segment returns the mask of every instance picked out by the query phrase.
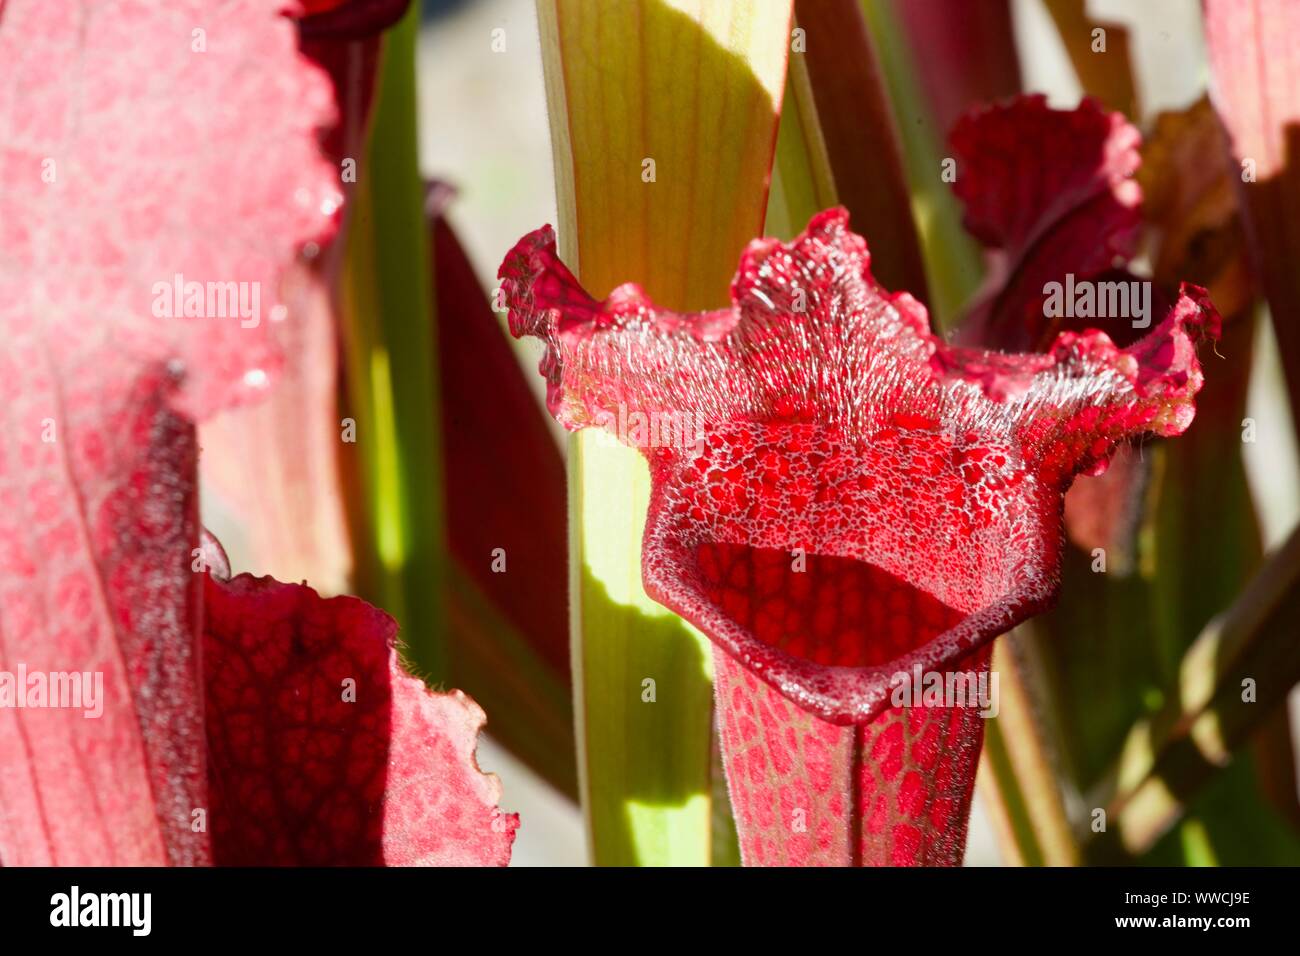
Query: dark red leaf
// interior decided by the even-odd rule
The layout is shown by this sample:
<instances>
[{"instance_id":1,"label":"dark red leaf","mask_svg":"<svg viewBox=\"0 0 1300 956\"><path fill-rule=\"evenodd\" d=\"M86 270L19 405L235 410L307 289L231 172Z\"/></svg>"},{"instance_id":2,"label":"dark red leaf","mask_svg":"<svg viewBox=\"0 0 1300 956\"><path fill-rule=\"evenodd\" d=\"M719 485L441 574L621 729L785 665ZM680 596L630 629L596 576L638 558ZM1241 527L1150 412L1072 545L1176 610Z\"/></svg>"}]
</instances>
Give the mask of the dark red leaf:
<instances>
[{"instance_id":1,"label":"dark red leaf","mask_svg":"<svg viewBox=\"0 0 1300 956\"><path fill-rule=\"evenodd\" d=\"M518 819L497 809L501 789L496 777L480 773L472 757L484 712L459 690L437 695L402 670L393 644L398 627L392 618L355 597L323 599L310 588L242 574L226 582L207 575L204 653L212 844L215 863L239 865L506 865Z\"/></svg>"},{"instance_id":2,"label":"dark red leaf","mask_svg":"<svg viewBox=\"0 0 1300 956\"><path fill-rule=\"evenodd\" d=\"M1045 306L1045 284L1062 283L1064 297L1072 298L1073 282L1140 282L1123 268L1135 248L1140 219L1141 190L1130 177L1139 166L1139 134L1119 113L1107 113L1094 100L1084 100L1076 110L1051 110L1042 96L1030 96L967 115L952 130L952 144L958 158L957 193L967 204L966 225L993 250L995 268L959 333L964 342L991 348L1038 349L1060 331L1103 327L1119 345L1127 345L1143 334L1128 317L1048 318ZM1100 476L1079 482L1068 492L1065 519L1070 539L1083 549L1105 548L1113 560L1111 570L1126 571L1146 472L1137 451L1117 455L1119 465ZM1160 288L1153 288L1149 305L1153 316L1165 313L1169 306Z\"/></svg>"},{"instance_id":3,"label":"dark red leaf","mask_svg":"<svg viewBox=\"0 0 1300 956\"><path fill-rule=\"evenodd\" d=\"M359 40L374 37L401 19L409 7L411 0L299 0L303 8L303 17L300 22L300 30L303 37L310 40L326 39Z\"/></svg>"},{"instance_id":4,"label":"dark red leaf","mask_svg":"<svg viewBox=\"0 0 1300 956\"><path fill-rule=\"evenodd\" d=\"M965 226L994 253L988 284L962 326L961 335L964 342L1011 350L1043 349L1060 329L1045 316L1044 286L1050 282L1094 279L1133 256L1140 220L1141 191L1132 177L1140 162L1138 131L1118 113L1107 112L1093 100L1085 99L1076 110L1051 110L1042 94L1022 97L963 117L951 131L951 145L957 160L955 192L965 205Z\"/></svg>"},{"instance_id":5,"label":"dark red leaf","mask_svg":"<svg viewBox=\"0 0 1300 956\"><path fill-rule=\"evenodd\" d=\"M926 0L895 4L917 66L917 76L932 109L939 131L947 130L963 114L976 106L1004 99L1020 92L1021 82L1009 0Z\"/></svg>"},{"instance_id":6,"label":"dark red leaf","mask_svg":"<svg viewBox=\"0 0 1300 956\"><path fill-rule=\"evenodd\" d=\"M452 679L493 714L493 736L563 793L576 795L577 775L570 685L565 467L550 424L444 211L453 190L437 182L431 186L428 204L438 343L447 534L457 569L448 591Z\"/></svg>"},{"instance_id":7,"label":"dark red leaf","mask_svg":"<svg viewBox=\"0 0 1300 956\"><path fill-rule=\"evenodd\" d=\"M907 289L923 301L927 299L926 275L913 216L893 109L860 4L855 0L801 0L795 7L796 25L806 33L804 59L818 126L825 144L839 202L848 209L860 229L877 243L876 272L889 284Z\"/></svg>"},{"instance_id":8,"label":"dark red leaf","mask_svg":"<svg viewBox=\"0 0 1300 956\"><path fill-rule=\"evenodd\" d=\"M549 664L567 683L569 652L567 607L566 504L564 463L540 405L523 376L512 349L469 262L438 202L432 213L432 250L439 338L440 386L448 400L443 402L443 431L448 533L453 554L473 580ZM503 549L509 574L493 572L494 550Z\"/></svg>"}]
</instances>

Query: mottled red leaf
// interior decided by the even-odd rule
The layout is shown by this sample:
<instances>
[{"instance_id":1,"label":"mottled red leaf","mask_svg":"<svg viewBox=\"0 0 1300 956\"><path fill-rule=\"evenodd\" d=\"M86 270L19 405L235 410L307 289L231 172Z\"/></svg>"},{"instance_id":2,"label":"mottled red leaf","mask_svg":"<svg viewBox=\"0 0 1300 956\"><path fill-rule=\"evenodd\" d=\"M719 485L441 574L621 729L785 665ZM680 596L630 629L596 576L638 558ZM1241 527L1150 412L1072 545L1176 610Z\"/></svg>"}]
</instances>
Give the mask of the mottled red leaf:
<instances>
[{"instance_id":1,"label":"mottled red leaf","mask_svg":"<svg viewBox=\"0 0 1300 956\"><path fill-rule=\"evenodd\" d=\"M388 615L353 597L322 598L311 588L242 574L225 582L211 573L206 580L204 655L212 843L215 863L240 865L506 865L519 819L496 808L501 788L495 776L480 773L473 758L477 735L485 720L482 710L462 692L432 693L400 667L394 644L398 624Z\"/></svg>"},{"instance_id":2,"label":"mottled red leaf","mask_svg":"<svg viewBox=\"0 0 1300 956\"><path fill-rule=\"evenodd\" d=\"M953 670L1004 631L1050 604L1059 582L1062 496L1077 473L1101 466L1118 442L1138 433L1179 434L1190 424L1201 379L1194 342L1218 333L1219 317L1199 288L1189 287L1159 327L1124 351L1101 332L1062 334L1044 354L1019 355L950 347L931 333L924 308L906 293L888 294L871 277L866 242L849 231L843 209L820 213L792 244L755 240L741 257L729 309L687 315L659 309L633 284L618 287L602 302L589 297L559 260L549 226L522 239L500 268L514 334L542 338L549 406L566 428L604 427L647 454L653 485L643 551L643 579L648 594L691 621L746 669L821 722L862 726L887 713L892 676L918 666L925 672ZM909 837L902 817L891 816L890 847ZM635 413L648 422L639 434L626 428ZM920 837L914 850L888 852L924 859Z\"/></svg>"},{"instance_id":3,"label":"mottled red leaf","mask_svg":"<svg viewBox=\"0 0 1300 956\"><path fill-rule=\"evenodd\" d=\"M315 144L334 111L326 78L297 55L295 29L273 1L70 4L6 0L0 20L0 324L6 343L0 362L4 403L0 533L0 670L103 672L103 715L90 720L74 709L0 709L0 857L6 863L200 863L210 858L207 834L191 830L192 812L206 796L198 664L199 578L190 572L191 550L197 543L192 418L261 392L277 364L274 337L280 271L303 242L327 233L339 194ZM202 304L197 317L165 299L177 275L185 282L233 284L246 295L244 316Z\"/></svg>"},{"instance_id":4,"label":"mottled red leaf","mask_svg":"<svg viewBox=\"0 0 1300 956\"><path fill-rule=\"evenodd\" d=\"M952 129L950 140L957 161L954 191L966 206L964 225L991 250L992 266L986 286L961 327L962 341L987 347L1020 350L1044 348L1061 328L1044 314L1045 283L1066 281L1067 273L1079 280L1094 279L1133 256L1140 219L1141 190L1131 177L1139 164L1139 133L1121 114L1108 112L1088 98L1075 110L1051 110L1043 96L1033 94L965 116ZM1116 339L1131 327L1126 322L1111 320L1108 330Z\"/></svg>"}]
</instances>

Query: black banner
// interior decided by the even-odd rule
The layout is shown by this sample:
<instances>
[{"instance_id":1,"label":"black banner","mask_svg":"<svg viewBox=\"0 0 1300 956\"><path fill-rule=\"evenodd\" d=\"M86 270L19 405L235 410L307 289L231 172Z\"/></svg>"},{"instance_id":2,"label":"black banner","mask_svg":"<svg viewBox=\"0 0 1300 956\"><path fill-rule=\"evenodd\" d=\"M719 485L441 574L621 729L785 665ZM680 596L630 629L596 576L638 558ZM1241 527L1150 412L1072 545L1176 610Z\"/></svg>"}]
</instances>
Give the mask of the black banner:
<instances>
[{"instance_id":1,"label":"black banner","mask_svg":"<svg viewBox=\"0 0 1300 956\"><path fill-rule=\"evenodd\" d=\"M980 946L1023 931L1049 932L1054 939L1133 938L1181 940L1191 934L1226 943L1261 930L1275 938L1295 926L1295 871L1254 869L660 870L170 870L0 869L0 912L8 941L77 935L80 942L279 942L335 944L416 934L432 943L457 939L550 946L610 939L610 921L625 925L629 940L791 943L806 946L842 938L864 942L884 937Z\"/></svg>"}]
</instances>

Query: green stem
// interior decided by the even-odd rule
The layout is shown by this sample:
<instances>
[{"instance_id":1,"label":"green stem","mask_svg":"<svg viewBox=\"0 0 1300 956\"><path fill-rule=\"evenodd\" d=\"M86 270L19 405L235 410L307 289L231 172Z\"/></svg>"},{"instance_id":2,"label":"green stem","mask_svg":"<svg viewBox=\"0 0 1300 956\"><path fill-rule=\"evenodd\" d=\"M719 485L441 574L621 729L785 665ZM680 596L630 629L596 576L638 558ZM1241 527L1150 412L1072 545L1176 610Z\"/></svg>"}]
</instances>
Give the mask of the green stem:
<instances>
[{"instance_id":1,"label":"green stem","mask_svg":"<svg viewBox=\"0 0 1300 956\"><path fill-rule=\"evenodd\" d=\"M588 0L537 0L556 171L560 249L563 258L594 294L603 295L623 281L636 281L658 302L683 310L722 306L741 250L761 231L790 35L788 1L715 2L684 12L668 2L611 3ZM641 543L649 495L649 471L640 454L593 432L572 438L569 449L574 691L581 791L594 860L599 865L707 865L712 861L714 793L711 754L712 664L707 642L698 632L648 598L641 587Z\"/></svg>"},{"instance_id":2,"label":"green stem","mask_svg":"<svg viewBox=\"0 0 1300 956\"><path fill-rule=\"evenodd\" d=\"M589 431L574 436L570 444L571 552L576 558L572 569L575 711L583 793L593 857L598 865L709 865L711 861L711 759L708 723L712 705L712 669L708 640L691 626L650 599L641 586L640 540L651 490L648 469L639 452L620 446L603 434Z\"/></svg>"},{"instance_id":3,"label":"green stem","mask_svg":"<svg viewBox=\"0 0 1300 956\"><path fill-rule=\"evenodd\" d=\"M446 680L443 595L443 498L429 245L417 146L415 50L419 5L414 6L386 36L368 157L360 166L343 289L347 345L347 402L355 414L365 514L360 517L375 550L358 558L358 586L367 597L395 615L413 663L434 682Z\"/></svg>"},{"instance_id":4,"label":"green stem","mask_svg":"<svg viewBox=\"0 0 1300 956\"><path fill-rule=\"evenodd\" d=\"M914 216L930 285L931 301L927 303L935 326L945 331L954 327L962 308L977 288L983 271L978 245L962 229L960 205L942 176L942 142L946 131L936 130L917 78L917 66L908 55L908 42L888 0L860 0L893 104L903 148L904 162L911 191Z\"/></svg>"}]
</instances>

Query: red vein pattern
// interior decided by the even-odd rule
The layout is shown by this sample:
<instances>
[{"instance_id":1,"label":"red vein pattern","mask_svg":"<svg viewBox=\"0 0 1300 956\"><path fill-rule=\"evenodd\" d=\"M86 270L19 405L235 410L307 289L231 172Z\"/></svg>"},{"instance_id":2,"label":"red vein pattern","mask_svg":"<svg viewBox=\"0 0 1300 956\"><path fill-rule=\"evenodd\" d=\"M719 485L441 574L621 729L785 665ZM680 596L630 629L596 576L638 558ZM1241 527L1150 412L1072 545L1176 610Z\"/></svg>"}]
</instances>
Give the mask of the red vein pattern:
<instances>
[{"instance_id":1,"label":"red vein pattern","mask_svg":"<svg viewBox=\"0 0 1300 956\"><path fill-rule=\"evenodd\" d=\"M496 777L479 772L473 754L484 712L460 691L435 695L401 668L395 649L396 623L390 616L353 597L322 598L309 587L242 575L225 582L209 574L206 585L205 652L211 829L215 862L236 865L506 865L518 819L497 809L501 789Z\"/></svg>"},{"instance_id":2,"label":"red vein pattern","mask_svg":"<svg viewBox=\"0 0 1300 956\"><path fill-rule=\"evenodd\" d=\"M970 806L984 723L976 707L891 707L866 724L843 727L802 711L747 672L731 656L715 650L715 682L728 785L741 839L742 862L748 866L959 865L963 857ZM988 673L988 648L976 653L971 673Z\"/></svg>"}]
</instances>

